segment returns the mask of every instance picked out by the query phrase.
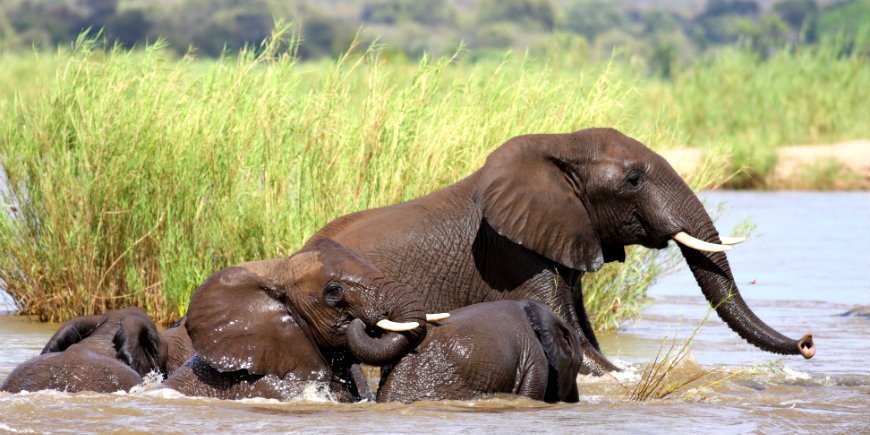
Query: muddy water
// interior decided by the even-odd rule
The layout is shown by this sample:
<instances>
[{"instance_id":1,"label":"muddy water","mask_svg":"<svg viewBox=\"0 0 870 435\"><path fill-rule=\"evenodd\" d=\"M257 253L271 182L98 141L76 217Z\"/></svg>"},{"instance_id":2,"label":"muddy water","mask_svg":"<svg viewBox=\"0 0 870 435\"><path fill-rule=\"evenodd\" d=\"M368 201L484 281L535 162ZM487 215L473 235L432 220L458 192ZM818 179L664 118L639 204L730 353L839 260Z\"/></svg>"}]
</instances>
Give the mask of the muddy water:
<instances>
[{"instance_id":1,"label":"muddy water","mask_svg":"<svg viewBox=\"0 0 870 435\"><path fill-rule=\"evenodd\" d=\"M468 402L432 402L409 405L381 404L335 404L315 395L291 404L260 400L235 402L182 397L163 391L108 394L42 392L16 395L0 393L0 432L49 432L137 431L148 432L316 432L323 433L390 432L505 433L582 432L679 433L693 430L708 433L792 433L799 432L870 433L870 318L839 316L857 305L870 305L870 193L742 193L720 192L705 195L711 205L725 199L733 210L719 222L722 231L750 215L758 227L752 239L728 254L743 295L760 318L794 338L810 331L816 336L817 356L811 360L767 354L745 344L713 314L694 338L689 355L674 372L678 378L709 374L664 398L641 403L626 400L626 389L635 386L667 335L681 343L703 319L708 308L687 270L667 277L650 290L654 300L640 320L602 338L604 351L627 370L612 377L580 377L581 403L549 405L507 396ZM56 326L30 323L19 317L0 317L0 380L20 362L38 353Z\"/></svg>"}]
</instances>

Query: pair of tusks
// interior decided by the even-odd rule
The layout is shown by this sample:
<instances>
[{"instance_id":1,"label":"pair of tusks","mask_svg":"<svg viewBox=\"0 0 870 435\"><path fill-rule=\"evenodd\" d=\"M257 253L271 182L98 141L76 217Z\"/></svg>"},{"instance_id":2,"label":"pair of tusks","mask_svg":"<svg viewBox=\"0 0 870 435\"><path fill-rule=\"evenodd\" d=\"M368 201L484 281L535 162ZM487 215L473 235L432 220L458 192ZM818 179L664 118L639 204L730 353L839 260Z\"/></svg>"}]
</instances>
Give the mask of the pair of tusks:
<instances>
[{"instance_id":1,"label":"pair of tusks","mask_svg":"<svg viewBox=\"0 0 870 435\"><path fill-rule=\"evenodd\" d=\"M732 245L739 244L747 239L744 237L720 237L721 244L710 243L693 237L686 233L681 231L674 235L673 239L686 246L700 251L711 252L722 252L730 250ZM377 322L376 325L385 330L397 332L408 331L417 328L420 324L417 322L396 322L386 319ZM439 313L435 314L426 314L426 322L436 322L446 319L450 316L449 313Z\"/></svg>"},{"instance_id":2,"label":"pair of tusks","mask_svg":"<svg viewBox=\"0 0 870 435\"><path fill-rule=\"evenodd\" d=\"M674 235L673 239L686 246L700 251L709 252L722 252L730 250L732 245L739 244L747 239L744 237L721 237L721 244L712 243L697 239L682 231Z\"/></svg>"},{"instance_id":3,"label":"pair of tusks","mask_svg":"<svg viewBox=\"0 0 870 435\"><path fill-rule=\"evenodd\" d=\"M386 319L382 319L375 324L377 326L385 330L397 332L408 331L417 328L420 324L417 322L396 322ZM447 313L438 313L436 314L427 314L426 317L427 322L434 322L443 320L448 318L451 314Z\"/></svg>"}]
</instances>

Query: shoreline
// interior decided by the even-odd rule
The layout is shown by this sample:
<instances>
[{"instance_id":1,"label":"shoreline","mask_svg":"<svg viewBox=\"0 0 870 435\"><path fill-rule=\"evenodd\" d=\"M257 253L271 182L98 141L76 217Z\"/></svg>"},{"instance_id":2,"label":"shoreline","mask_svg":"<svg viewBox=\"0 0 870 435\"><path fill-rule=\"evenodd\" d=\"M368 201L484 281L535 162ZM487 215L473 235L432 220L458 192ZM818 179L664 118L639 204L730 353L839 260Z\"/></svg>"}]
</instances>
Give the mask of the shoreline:
<instances>
[{"instance_id":1,"label":"shoreline","mask_svg":"<svg viewBox=\"0 0 870 435\"><path fill-rule=\"evenodd\" d=\"M797 145L783 146L776 148L777 158L774 170L766 178L763 186L743 190L806 190L843 191L870 190L870 139L858 139L831 144ZM683 147L674 147L658 151L674 168L683 178L691 178L695 169L702 165L706 150L701 148Z\"/></svg>"}]
</instances>

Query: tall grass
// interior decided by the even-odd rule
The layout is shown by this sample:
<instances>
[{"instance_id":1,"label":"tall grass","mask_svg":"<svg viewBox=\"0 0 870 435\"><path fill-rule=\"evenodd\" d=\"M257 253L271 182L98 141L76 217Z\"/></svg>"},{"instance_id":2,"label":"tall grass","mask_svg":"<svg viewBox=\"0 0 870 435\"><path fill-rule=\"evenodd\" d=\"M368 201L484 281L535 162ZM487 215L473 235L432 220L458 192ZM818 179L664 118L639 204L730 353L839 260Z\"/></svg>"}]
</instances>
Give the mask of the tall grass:
<instances>
[{"instance_id":1,"label":"tall grass","mask_svg":"<svg viewBox=\"0 0 870 435\"><path fill-rule=\"evenodd\" d=\"M7 189L3 192L6 211L0 216L0 277L25 311L53 321L127 305L143 306L160 322L170 322L184 313L191 290L217 269L240 261L289 255L322 225L342 214L417 197L458 180L481 166L488 152L512 136L533 132L565 132L593 126L613 126L649 144L669 142L673 131L636 118L635 95L628 75L613 64L568 74L549 63L509 56L499 64L468 65L449 58L423 59L417 64L391 64L380 60L377 50L356 46L340 59L301 66L293 56L294 44L282 39L284 28L279 28L275 37L264 44L214 62L170 59L159 43L134 52L102 47L83 37L71 52L54 54L56 77L34 92L3 100L0 112L0 152ZM648 278L625 278L640 271L614 269L604 273L634 283ZM600 306L611 307L613 294L592 291Z\"/></svg>"},{"instance_id":2,"label":"tall grass","mask_svg":"<svg viewBox=\"0 0 870 435\"><path fill-rule=\"evenodd\" d=\"M675 126L690 138L691 143L719 152L725 151L731 155L730 164L724 168L727 173L738 173L727 184L732 187L764 187L767 177L776 165L776 147L783 145L827 143L840 140L870 137L870 112L867 105L870 86L870 64L865 50L850 49L857 44L865 48L870 32L869 26L863 33L846 38L829 38L816 45L784 50L768 58L764 58L741 46L730 47L678 74L673 83L649 83L644 94L648 105L661 107L662 122Z\"/></svg>"},{"instance_id":3,"label":"tall grass","mask_svg":"<svg viewBox=\"0 0 870 435\"><path fill-rule=\"evenodd\" d=\"M127 305L143 306L159 321L170 322L184 313L191 290L220 267L247 260L292 254L317 229L339 215L417 197L454 182L480 167L489 152L512 136L534 132L565 132L593 126L612 126L653 146L692 142L736 157L732 166L707 163L690 183L697 188L722 184L737 168L765 168L774 145L870 135L863 98L870 81L866 58L823 47L784 52L764 61L736 48L677 76L674 83L638 81L629 67L617 62L579 66L558 59L506 54L502 61L467 62L456 58L424 58L416 63L383 60L375 48L354 46L341 58L300 64L293 55L296 43L285 38L287 26L279 26L272 40L219 60L173 59L159 43L133 52L99 45L96 40L80 39L73 50L46 55L3 55L0 73L0 152L5 210L0 217L0 278L27 312L52 321ZM647 286L676 263L672 254L630 249L626 265L612 265L583 279L585 303L596 327L612 327L641 308ZM748 182L736 176L731 185L744 185Z\"/></svg>"}]
</instances>

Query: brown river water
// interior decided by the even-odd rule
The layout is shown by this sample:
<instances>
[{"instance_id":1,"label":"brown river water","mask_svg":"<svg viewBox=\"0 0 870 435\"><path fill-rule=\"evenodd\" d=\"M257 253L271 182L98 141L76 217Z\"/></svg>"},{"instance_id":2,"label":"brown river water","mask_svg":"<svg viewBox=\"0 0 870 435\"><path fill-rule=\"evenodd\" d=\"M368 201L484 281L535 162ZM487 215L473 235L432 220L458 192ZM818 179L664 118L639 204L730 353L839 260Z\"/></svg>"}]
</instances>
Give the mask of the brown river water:
<instances>
[{"instance_id":1,"label":"brown river water","mask_svg":"<svg viewBox=\"0 0 870 435\"><path fill-rule=\"evenodd\" d=\"M612 432L643 433L843 433L870 434L870 317L840 315L853 308L870 305L870 193L803 193L713 192L704 195L709 205L726 200L731 211L718 222L723 233L748 216L757 226L752 238L728 254L743 295L758 316L785 334L796 338L811 330L818 350L813 360L768 354L745 343L713 314L692 341L688 357L673 371L678 378L710 373L662 399L637 402L627 400L627 391L640 380L642 371L655 359L665 336L681 345L707 314L707 304L687 270L666 277L649 290L653 300L640 319L601 337L603 351L626 370L613 376L578 378L582 401L576 404L548 404L506 396L465 402L424 402L407 405L366 403L336 404L314 393L299 401L284 403L267 400L227 401L182 397L167 390L148 390L111 394L44 392L16 394L0 393L0 433L91 432L190 432L433 433L597 433ZM58 325L33 323L19 316L0 316L0 381L19 363L37 354Z\"/></svg>"}]
</instances>

